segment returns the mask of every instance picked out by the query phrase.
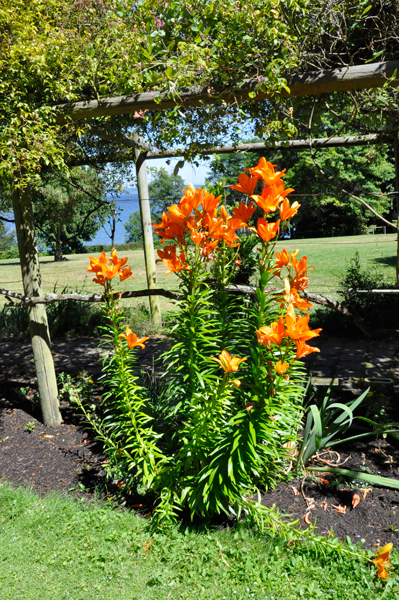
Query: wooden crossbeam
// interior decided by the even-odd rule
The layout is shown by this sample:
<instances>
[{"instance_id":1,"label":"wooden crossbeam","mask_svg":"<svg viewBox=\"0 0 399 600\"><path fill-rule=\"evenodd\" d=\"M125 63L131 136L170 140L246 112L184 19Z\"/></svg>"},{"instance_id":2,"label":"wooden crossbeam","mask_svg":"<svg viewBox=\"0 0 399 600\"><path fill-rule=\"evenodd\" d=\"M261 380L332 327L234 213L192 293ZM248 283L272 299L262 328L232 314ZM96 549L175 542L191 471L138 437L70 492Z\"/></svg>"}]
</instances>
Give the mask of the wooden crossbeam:
<instances>
[{"instance_id":1,"label":"wooden crossbeam","mask_svg":"<svg viewBox=\"0 0 399 600\"><path fill-rule=\"evenodd\" d=\"M141 110L156 111L164 110L180 106L198 106L223 102L229 104L238 103L251 99L255 101L272 98L270 92L259 90L259 79L248 79L235 88L230 87L223 90L215 90L207 86L196 86L181 89L178 94L172 96L170 91L153 91L130 95L105 98L98 100L81 101L54 106L58 113L56 120L60 124L65 122L70 118L75 120L103 116L130 114ZM399 67L399 60L359 65L286 76L288 90L284 89L280 91L280 97L292 97L309 96L340 91L345 91L376 88L383 86ZM399 83L397 76L393 83ZM251 98L252 93L256 95Z\"/></svg>"}]
</instances>

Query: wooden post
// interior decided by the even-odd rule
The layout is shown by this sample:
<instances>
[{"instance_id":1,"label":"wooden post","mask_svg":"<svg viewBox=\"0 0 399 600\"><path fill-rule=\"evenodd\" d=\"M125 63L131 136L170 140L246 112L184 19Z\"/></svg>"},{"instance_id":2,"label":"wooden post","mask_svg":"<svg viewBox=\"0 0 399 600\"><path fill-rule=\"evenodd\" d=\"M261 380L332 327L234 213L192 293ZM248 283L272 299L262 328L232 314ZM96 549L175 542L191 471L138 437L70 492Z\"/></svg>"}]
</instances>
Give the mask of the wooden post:
<instances>
[{"instance_id":1,"label":"wooden post","mask_svg":"<svg viewBox=\"0 0 399 600\"><path fill-rule=\"evenodd\" d=\"M55 427L61 425L62 419L59 409L58 392L54 364L50 346L50 336L45 305L36 305L27 307L34 360L37 378L43 422L46 426ZM39 297L43 295L41 280L39 260L33 218L33 213L29 187L22 190L14 188L12 194L12 198L23 283L24 295L30 297L34 296Z\"/></svg>"},{"instance_id":2,"label":"wooden post","mask_svg":"<svg viewBox=\"0 0 399 600\"><path fill-rule=\"evenodd\" d=\"M148 289L157 289L155 255L151 219L151 215L149 195L145 160L146 154L135 148L137 184L144 242L144 249ZM159 296L150 296L149 298L152 321L155 327L162 327L161 314L159 300Z\"/></svg>"},{"instance_id":3,"label":"wooden post","mask_svg":"<svg viewBox=\"0 0 399 600\"><path fill-rule=\"evenodd\" d=\"M397 246L396 269L396 283L399 287L399 141L398 134L396 134L394 142L395 164L395 183L396 199L397 221Z\"/></svg>"}]
</instances>

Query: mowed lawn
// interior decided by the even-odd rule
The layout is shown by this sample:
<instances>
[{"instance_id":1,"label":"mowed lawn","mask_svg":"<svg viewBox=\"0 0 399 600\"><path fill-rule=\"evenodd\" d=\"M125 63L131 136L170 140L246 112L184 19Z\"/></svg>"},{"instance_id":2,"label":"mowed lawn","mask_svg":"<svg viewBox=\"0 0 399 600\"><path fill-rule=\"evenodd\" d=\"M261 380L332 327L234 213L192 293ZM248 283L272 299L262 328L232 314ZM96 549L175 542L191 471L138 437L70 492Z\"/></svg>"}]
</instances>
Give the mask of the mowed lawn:
<instances>
[{"instance_id":1,"label":"mowed lawn","mask_svg":"<svg viewBox=\"0 0 399 600\"><path fill-rule=\"evenodd\" d=\"M40 264L43 289L45 293L54 292L61 293L63 289L67 288L69 292L76 291L86 294L100 291L100 286L92 281L94 274L87 271L86 267L90 264L89 255L85 254L67 255L68 261L54 262L53 257L40 257ZM127 264L131 266L134 275L133 279L129 279L117 286L121 291L147 289L147 284L143 250L123 251L117 255L123 257L128 256ZM21 272L18 259L0 260L0 286L16 292L23 292ZM158 263L157 268L158 287L173 290L178 290L178 280L174 274L165 275L167 270L162 263ZM148 305L148 300L144 298L124 300L126 306ZM161 310L166 311L173 309L173 302L160 296ZM0 302L4 302L5 297L1 296ZM116 277L115 284L120 280Z\"/></svg>"},{"instance_id":2,"label":"mowed lawn","mask_svg":"<svg viewBox=\"0 0 399 600\"><path fill-rule=\"evenodd\" d=\"M277 243L276 250L280 251L285 247L290 252L299 249L298 258L304 255L308 256L308 264L316 269L309 271L310 282L309 291L321 293L333 298L337 298L336 292L340 287L339 283L345 272L351 258L358 252L364 265L377 270L384 277L394 281L396 254L396 234L369 235L298 240L285 240ZM92 282L93 275L86 270L89 260L88 254L68 255L68 260L60 263L54 262L53 257L40 257L43 286L45 292L61 291L66 287L71 291L95 292L100 287ZM146 289L146 280L143 250L120 252L120 256L128 256L128 262L134 273L134 279L122 283L121 289ZM22 292L22 284L20 267L17 259L0 260L0 286L17 292ZM158 262L157 270L159 287L177 291L178 281L174 274L166 275L166 268ZM174 307L171 301L160 297L162 311L169 311ZM127 306L134 306L138 304L148 304L146 298L125 301ZM6 301L3 295L0 302Z\"/></svg>"}]
</instances>

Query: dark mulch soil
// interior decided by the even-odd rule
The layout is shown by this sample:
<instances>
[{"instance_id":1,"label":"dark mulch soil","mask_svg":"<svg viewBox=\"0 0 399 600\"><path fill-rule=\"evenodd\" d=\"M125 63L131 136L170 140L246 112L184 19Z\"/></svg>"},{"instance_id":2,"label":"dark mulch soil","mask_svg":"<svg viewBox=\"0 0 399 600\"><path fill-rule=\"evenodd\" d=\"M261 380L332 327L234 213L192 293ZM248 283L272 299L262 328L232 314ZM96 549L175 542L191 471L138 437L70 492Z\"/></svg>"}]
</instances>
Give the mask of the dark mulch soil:
<instances>
[{"instance_id":1,"label":"dark mulch soil","mask_svg":"<svg viewBox=\"0 0 399 600\"><path fill-rule=\"evenodd\" d=\"M19 392L21 385L29 385L32 367L25 362L23 376L18 378L16 373L9 377L3 372L0 382L0 477L15 485L30 486L39 493L55 490L91 497L98 490L108 496L112 496L120 490L115 483L106 482L100 444L95 441L94 436L85 426L73 407L66 402L61 406L64 422L59 428L52 429L42 426L38 409L31 401L31 394ZM276 505L281 513L288 513L305 528L305 515L322 535L332 531L342 541L348 536L355 542L363 540L366 547L392 542L399 547L399 491L376 487L365 493L366 485L348 481L334 483L330 474L319 475L312 480L297 481L293 479L287 483L281 483L272 491L263 495L262 501L268 507ZM352 470L362 470L392 478L399 478L399 448L391 446L386 439L367 443L352 444L350 448L340 449L340 455L324 453L321 457L335 466L337 462ZM352 508L353 494L358 494L360 501L358 506ZM151 352L146 358L148 363L152 363ZM86 358L93 359L86 347ZM345 512L338 512L337 507L345 507Z\"/></svg>"}]
</instances>

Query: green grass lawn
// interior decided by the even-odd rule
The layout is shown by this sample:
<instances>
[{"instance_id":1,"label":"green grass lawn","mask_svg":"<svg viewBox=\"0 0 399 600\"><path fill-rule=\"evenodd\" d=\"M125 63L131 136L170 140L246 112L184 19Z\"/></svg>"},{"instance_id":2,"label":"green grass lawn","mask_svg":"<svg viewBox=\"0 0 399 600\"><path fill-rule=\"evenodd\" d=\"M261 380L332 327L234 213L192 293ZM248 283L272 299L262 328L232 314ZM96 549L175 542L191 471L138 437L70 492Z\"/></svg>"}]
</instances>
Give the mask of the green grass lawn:
<instances>
[{"instance_id":1,"label":"green grass lawn","mask_svg":"<svg viewBox=\"0 0 399 600\"><path fill-rule=\"evenodd\" d=\"M20 488L16 490L4 484L0 488L0 598L6 600L160 600L168 599L247 600L392 600L399 596L399 577L394 574L387 580L378 580L375 575L375 568L363 559L349 557L335 550L316 549L311 543L290 545L276 534L259 533L244 526L229 530L212 530L173 526L153 532L147 519L137 517L134 512L113 509L105 504L84 502L64 496L51 494L41 497ZM394 552L393 565L398 566L398 557Z\"/></svg>"},{"instance_id":2,"label":"green grass lawn","mask_svg":"<svg viewBox=\"0 0 399 600\"><path fill-rule=\"evenodd\" d=\"M40 257L40 264L43 288L45 293L57 291L59 294L66 286L70 292L77 290L83 293L99 292L100 286L92 281L94 274L85 269L90 263L88 254L77 254L68 256L68 261L54 262L53 257ZM147 284L143 250L123 251L120 256L127 256L135 278L127 280L120 285L121 290L132 290L147 289ZM23 293L21 272L19 263L17 259L0 260L0 286L18 292ZM158 286L177 291L178 281L173 274L165 275L167 269L160 262L157 267ZM144 298L126 300L124 305L133 307L145 303L148 307L148 300ZM172 302L160 296L161 310L166 311L173 309ZM4 302L6 297L2 296L0 302Z\"/></svg>"},{"instance_id":3,"label":"green grass lawn","mask_svg":"<svg viewBox=\"0 0 399 600\"><path fill-rule=\"evenodd\" d=\"M309 291L334 295L338 288L340 279L344 274L348 263L358 250L362 262L370 267L378 269L384 276L393 280L395 275L396 247L396 234L384 234L298 240L285 240L277 243L278 252L285 246L289 252L299 248L299 256L308 255L308 264L315 267L315 271L309 271L310 281ZM92 274L85 270L90 261L87 254L68 255L68 261L57 263L50 257L41 257L40 261L44 292L61 291L66 285L70 290L83 289L90 293L98 290L98 286L92 282ZM134 279L126 281L126 289L146 289L146 281L143 250L121 252L121 255L128 257L128 262L134 273ZM22 293L22 283L19 263L16 259L0 260L0 286ZM177 289L178 282L173 274L165 275L166 268L158 262L158 286L173 290ZM162 310L169 310L172 305L167 299L160 298ZM141 299L137 301L131 301L131 305L144 301Z\"/></svg>"},{"instance_id":4,"label":"green grass lawn","mask_svg":"<svg viewBox=\"0 0 399 600\"><path fill-rule=\"evenodd\" d=\"M349 261L358 252L362 263L366 266L377 270L385 278L394 281L397 249L396 244L396 234L379 235L368 235L298 240L287 240L276 243L279 252L285 247L289 253L299 248L298 257L305 255L309 258L307 264L316 268L308 272L310 282L309 291L323 294L333 299L337 299L336 293L339 288L339 282L345 273Z\"/></svg>"}]
</instances>

